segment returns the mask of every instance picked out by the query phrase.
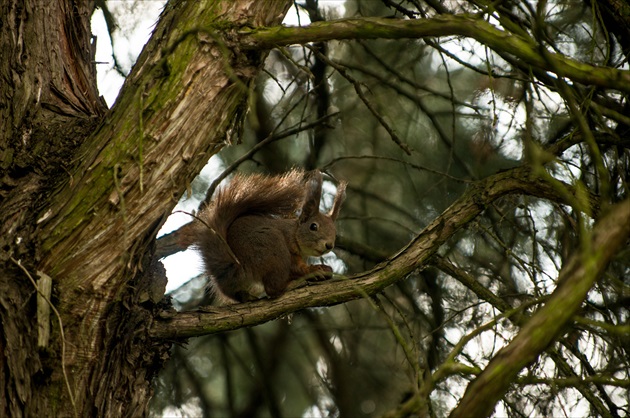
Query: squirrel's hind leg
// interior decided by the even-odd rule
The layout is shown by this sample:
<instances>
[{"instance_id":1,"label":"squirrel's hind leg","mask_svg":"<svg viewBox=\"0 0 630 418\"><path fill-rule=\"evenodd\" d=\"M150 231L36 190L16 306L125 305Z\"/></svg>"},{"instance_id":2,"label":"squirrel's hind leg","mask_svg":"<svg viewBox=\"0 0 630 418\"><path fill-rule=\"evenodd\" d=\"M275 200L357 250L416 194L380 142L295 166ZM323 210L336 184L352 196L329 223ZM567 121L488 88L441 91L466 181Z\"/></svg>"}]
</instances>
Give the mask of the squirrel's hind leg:
<instances>
[{"instance_id":1,"label":"squirrel's hind leg","mask_svg":"<svg viewBox=\"0 0 630 418\"><path fill-rule=\"evenodd\" d=\"M287 288L292 277L291 274L291 255L288 249L282 246L279 246L274 254L267 257L260 269L262 282L266 292L269 297L274 298L278 297L286 292Z\"/></svg>"},{"instance_id":2,"label":"squirrel's hind leg","mask_svg":"<svg viewBox=\"0 0 630 418\"><path fill-rule=\"evenodd\" d=\"M257 300L264 296L265 290L261 284L256 285L256 283L246 279L239 275L234 275L228 278L223 277L223 281L213 276L213 286L223 297L225 299L241 303Z\"/></svg>"},{"instance_id":3,"label":"squirrel's hind leg","mask_svg":"<svg viewBox=\"0 0 630 418\"><path fill-rule=\"evenodd\" d=\"M265 291L269 297L274 298L278 297L286 292L288 286L291 280L290 271L290 265L287 259L283 259L281 264L276 264L276 268L272 271L269 271L261 278L265 288Z\"/></svg>"}]
</instances>

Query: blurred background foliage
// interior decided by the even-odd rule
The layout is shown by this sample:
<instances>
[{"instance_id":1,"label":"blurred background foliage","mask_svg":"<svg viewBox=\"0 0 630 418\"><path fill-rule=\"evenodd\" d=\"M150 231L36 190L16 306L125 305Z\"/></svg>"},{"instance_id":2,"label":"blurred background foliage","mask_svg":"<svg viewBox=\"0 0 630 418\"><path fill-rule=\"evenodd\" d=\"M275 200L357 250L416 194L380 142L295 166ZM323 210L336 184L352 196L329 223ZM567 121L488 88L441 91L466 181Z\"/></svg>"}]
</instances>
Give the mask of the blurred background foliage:
<instances>
[{"instance_id":1,"label":"blurred background foliage","mask_svg":"<svg viewBox=\"0 0 630 418\"><path fill-rule=\"evenodd\" d=\"M248 113L239 143L224 148L185 195L179 208L195 209L218 174L227 168L243 172L281 172L295 166L322 169L328 176L324 205L330 205L337 179L349 181L347 197L338 225L338 247L325 261L346 276L369 269L397 252L465 191L471 182L524 163L545 167L549 175L615 202L628 195L628 120L626 95L559 80L550 72L532 71L505 53L495 52L471 39L456 36L426 39L337 41L271 50L251 93ZM580 250L581 226L592 222L574 207L527 196L510 195L495 202L443 247L431 267L417 271L379 295L330 308L310 309L257 327L195 339L173 349L172 358L157 381L152 406L154 416L256 417L356 417L392 414L447 357L464 336L471 336L456 358L473 369L483 367L519 328L512 320L499 315L518 306L525 315L535 311L555 287L556 276L567 257ZM580 314L561 339L519 376L495 411L497 416L628 416L628 356L629 256L627 248L591 292ZM370 16L416 19L443 13L473 13L507 31L534 39L544 48L589 63L627 69L627 46L611 26L606 10L596 2L570 0L538 2L498 1L347 0L334 2L309 0L294 2L291 24ZM430 395L429 415L446 416L454 408L474 374L459 371L436 383ZM206 280L201 274L171 292L177 309L193 309L210 301L204 291ZM602 154L600 161L594 157L567 104L577 107ZM485 299L465 284L470 279L491 292L495 299ZM601 162L610 178L605 190L596 167ZM179 273L170 268L171 280Z\"/></svg>"}]
</instances>

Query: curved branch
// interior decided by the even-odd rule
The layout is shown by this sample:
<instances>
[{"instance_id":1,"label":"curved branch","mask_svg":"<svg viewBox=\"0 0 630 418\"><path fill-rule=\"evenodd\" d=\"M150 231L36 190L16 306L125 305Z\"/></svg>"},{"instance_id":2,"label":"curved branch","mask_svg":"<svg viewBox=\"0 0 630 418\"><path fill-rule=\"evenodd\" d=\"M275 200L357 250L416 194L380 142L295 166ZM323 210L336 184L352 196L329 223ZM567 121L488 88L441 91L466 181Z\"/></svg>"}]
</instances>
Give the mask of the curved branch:
<instances>
[{"instance_id":1,"label":"curved branch","mask_svg":"<svg viewBox=\"0 0 630 418\"><path fill-rule=\"evenodd\" d=\"M540 46L533 40L502 30L478 17L470 15L441 15L428 19L394 19L373 17L344 19L325 22L316 22L304 27L275 27L241 30L240 41L245 48L255 49L333 40L362 39L391 39L451 36L467 36L500 53L506 53L537 69L554 72L558 75L584 84L616 89L625 92L630 92L630 71L592 65L580 62L563 55L549 51L541 54Z\"/></svg>"},{"instance_id":2,"label":"curved branch","mask_svg":"<svg viewBox=\"0 0 630 418\"><path fill-rule=\"evenodd\" d=\"M249 303L219 307L209 307L202 311L179 313L172 317L155 321L149 332L152 337L160 339L178 339L222 332L259 324L305 308L321 306L331 306L377 293L416 270L425 267L440 246L482 212L490 203L507 194L525 194L553 200L557 200L559 194L555 185L550 185L534 175L529 167L521 166L489 177L474 184L457 200L396 255L369 271L347 278L325 282L291 291L274 300L260 300Z\"/></svg>"}]
</instances>

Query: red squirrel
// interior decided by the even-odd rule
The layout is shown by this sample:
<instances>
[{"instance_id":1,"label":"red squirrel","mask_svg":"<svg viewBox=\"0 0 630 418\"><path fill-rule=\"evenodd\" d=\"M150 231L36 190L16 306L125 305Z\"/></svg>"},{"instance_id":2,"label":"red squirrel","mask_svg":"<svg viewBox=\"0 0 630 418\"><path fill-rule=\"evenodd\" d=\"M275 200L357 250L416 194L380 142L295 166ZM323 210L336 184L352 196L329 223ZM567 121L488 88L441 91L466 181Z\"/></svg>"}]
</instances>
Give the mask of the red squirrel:
<instances>
[{"instance_id":1,"label":"red squirrel","mask_svg":"<svg viewBox=\"0 0 630 418\"><path fill-rule=\"evenodd\" d=\"M308 265L304 259L309 256L321 256L334 248L336 231L334 224L345 196L346 182L339 183L332 208L328 214L320 213L319 206L322 189L322 174L317 170L306 173L298 168L281 175L269 176L260 174L248 175L237 174L226 187L218 190L212 202L200 214L195 236L196 245L202 257L206 271L211 278L215 291L232 301L243 302L258 299L266 295L273 298L282 295L292 283L298 279L322 280L332 277L332 269L325 264Z\"/></svg>"}]
</instances>

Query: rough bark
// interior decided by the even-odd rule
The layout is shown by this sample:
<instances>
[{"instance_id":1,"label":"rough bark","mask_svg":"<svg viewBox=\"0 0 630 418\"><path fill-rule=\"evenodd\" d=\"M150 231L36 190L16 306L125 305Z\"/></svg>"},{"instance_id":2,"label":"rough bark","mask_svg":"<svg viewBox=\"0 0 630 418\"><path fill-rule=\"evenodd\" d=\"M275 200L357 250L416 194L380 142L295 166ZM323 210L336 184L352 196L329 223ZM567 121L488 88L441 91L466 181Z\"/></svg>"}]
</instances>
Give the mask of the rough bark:
<instances>
[{"instance_id":1,"label":"rough bark","mask_svg":"<svg viewBox=\"0 0 630 418\"><path fill-rule=\"evenodd\" d=\"M0 342L0 416L138 416L146 412L151 377L163 361L168 344L146 340L146 332L159 305L150 296L155 293L152 286L164 273L151 259L155 234L187 183L223 144L237 124L251 78L257 73L264 52L241 53L222 33L237 25L277 25L291 3L287 1L235 1L172 2L163 13L153 35L126 82L115 106L109 112L97 94L90 29L93 2L2 2L1 53L0 75L3 81L0 109L0 154L2 158L0 217L0 314L3 332ZM54 291L50 297L56 313L52 314L53 331L48 347L37 348L34 281L39 271L52 278Z\"/></svg>"},{"instance_id":2,"label":"rough bark","mask_svg":"<svg viewBox=\"0 0 630 418\"><path fill-rule=\"evenodd\" d=\"M35 277L34 249L38 238L35 226L45 206L42 202L50 191L49 185L63 173L75 147L105 111L104 102L98 97L93 60L93 46L90 40L89 19L93 6L91 2L84 2L80 5L60 4L40 1L2 2L0 33L0 77L2 88L0 99L0 198L0 317L3 331L0 342L0 416L38 416L39 412L53 410L52 406L60 402L64 388L59 360L58 327L54 333L57 343L52 347L38 348L33 286L24 273L12 260L22 259Z\"/></svg>"}]
</instances>

